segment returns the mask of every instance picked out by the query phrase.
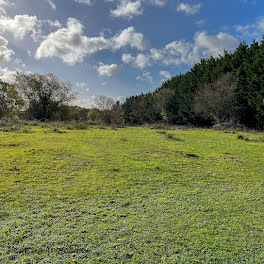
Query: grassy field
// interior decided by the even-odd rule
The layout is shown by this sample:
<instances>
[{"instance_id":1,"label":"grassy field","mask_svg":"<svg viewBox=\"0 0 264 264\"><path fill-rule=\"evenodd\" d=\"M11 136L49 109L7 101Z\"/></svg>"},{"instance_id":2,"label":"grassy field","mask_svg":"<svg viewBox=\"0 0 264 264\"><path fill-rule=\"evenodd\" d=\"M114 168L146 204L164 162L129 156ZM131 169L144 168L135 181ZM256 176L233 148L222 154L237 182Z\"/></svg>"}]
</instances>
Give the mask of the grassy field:
<instances>
[{"instance_id":1,"label":"grassy field","mask_svg":"<svg viewBox=\"0 0 264 264\"><path fill-rule=\"evenodd\" d=\"M195 129L178 129L171 131L146 128L102 128L97 127L80 130L57 129L36 126L15 132L0 132L0 263L204 263L263 263L264 255L264 133L249 133Z\"/></svg>"}]
</instances>

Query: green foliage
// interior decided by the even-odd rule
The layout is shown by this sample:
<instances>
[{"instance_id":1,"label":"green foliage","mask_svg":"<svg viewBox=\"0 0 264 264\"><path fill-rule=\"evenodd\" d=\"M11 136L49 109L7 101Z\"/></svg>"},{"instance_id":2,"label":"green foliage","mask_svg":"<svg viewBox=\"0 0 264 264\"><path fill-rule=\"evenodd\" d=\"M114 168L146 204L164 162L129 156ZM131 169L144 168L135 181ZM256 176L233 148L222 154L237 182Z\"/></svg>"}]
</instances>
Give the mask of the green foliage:
<instances>
[{"instance_id":1,"label":"green foliage","mask_svg":"<svg viewBox=\"0 0 264 264\"><path fill-rule=\"evenodd\" d=\"M26 116L34 119L41 120L63 120L66 112L71 108L67 108L65 105L75 98L75 96L71 90L71 84L67 82L62 82L57 79L57 77L52 74L40 75L42 74L31 74L17 73L15 77L15 82L16 88L21 95L25 102L27 107L26 112Z\"/></svg>"},{"instance_id":2,"label":"green foliage","mask_svg":"<svg viewBox=\"0 0 264 264\"><path fill-rule=\"evenodd\" d=\"M124 118L127 123L129 123L141 125L145 123L153 123L158 121L162 121L162 116L160 112L159 113L159 108L156 107L156 102L152 93L147 93L149 94L142 94L137 96L133 96L127 99L123 105L124 113Z\"/></svg>"},{"instance_id":3,"label":"green foliage","mask_svg":"<svg viewBox=\"0 0 264 264\"><path fill-rule=\"evenodd\" d=\"M127 99L124 105L125 117L126 122L134 124L153 123L162 121L170 124L185 125L197 125L201 126L214 124L212 119L207 115L202 115L193 109L193 100L198 90L202 87L208 85L214 85L219 77L226 73L231 73L237 78L237 87L234 100L232 107L235 111L233 117L240 123L249 127L263 129L264 127L264 40L260 43L255 41L249 46L245 43L241 43L233 53L224 52L224 54L216 58L211 57L207 59L203 59L184 74L180 74L163 83L155 92L144 95L133 96ZM169 97L164 96L165 104L163 103L162 107L158 106L154 102L160 101L160 97L163 91L172 91Z\"/></svg>"},{"instance_id":4,"label":"green foliage","mask_svg":"<svg viewBox=\"0 0 264 264\"><path fill-rule=\"evenodd\" d=\"M3 82L0 79L0 118L5 117L11 117L17 113L22 107L23 105L23 101L21 97L19 96L17 91L14 85L13 85Z\"/></svg>"}]
</instances>

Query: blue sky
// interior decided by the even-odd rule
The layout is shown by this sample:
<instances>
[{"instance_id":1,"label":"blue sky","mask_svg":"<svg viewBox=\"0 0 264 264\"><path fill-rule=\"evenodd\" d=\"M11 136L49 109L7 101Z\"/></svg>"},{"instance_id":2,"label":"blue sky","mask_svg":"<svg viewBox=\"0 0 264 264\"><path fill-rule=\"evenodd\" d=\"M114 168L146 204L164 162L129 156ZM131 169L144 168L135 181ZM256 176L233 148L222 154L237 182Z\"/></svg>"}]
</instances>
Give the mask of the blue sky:
<instances>
[{"instance_id":1,"label":"blue sky","mask_svg":"<svg viewBox=\"0 0 264 264\"><path fill-rule=\"evenodd\" d=\"M225 50L233 50L241 40L249 43L254 39L260 39L264 32L264 1L256 0L139 0L0 0L0 78L6 81L12 81L15 71L46 73L52 72L62 80L72 82L74 90L79 93L79 99L76 103L83 106L90 107L95 95L105 95L117 98L124 97L151 91L160 86L163 81L181 72L185 72L202 57L217 56Z\"/></svg>"}]
</instances>

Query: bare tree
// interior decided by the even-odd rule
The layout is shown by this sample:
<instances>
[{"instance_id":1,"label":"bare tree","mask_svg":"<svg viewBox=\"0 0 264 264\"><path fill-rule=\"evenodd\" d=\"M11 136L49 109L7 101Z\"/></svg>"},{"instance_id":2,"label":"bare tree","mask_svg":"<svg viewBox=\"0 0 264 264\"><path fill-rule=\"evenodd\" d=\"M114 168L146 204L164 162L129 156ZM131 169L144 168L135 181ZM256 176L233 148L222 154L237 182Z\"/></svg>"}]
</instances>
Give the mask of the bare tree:
<instances>
[{"instance_id":1,"label":"bare tree","mask_svg":"<svg viewBox=\"0 0 264 264\"><path fill-rule=\"evenodd\" d=\"M95 108L99 109L99 113L94 110L92 111L90 115L92 118L92 115L96 113L97 118L95 119L100 122L104 124L109 124L118 125L123 123L123 110L121 105L119 101L116 100L112 97L102 96L98 96L94 98Z\"/></svg>"},{"instance_id":2,"label":"bare tree","mask_svg":"<svg viewBox=\"0 0 264 264\"><path fill-rule=\"evenodd\" d=\"M202 115L207 118L211 118L218 124L225 122L231 122L234 117L234 111L235 103L234 105L235 96L235 92L237 84L235 77L230 73L226 73L221 75L214 83L206 84L200 87L194 97L193 108L196 113Z\"/></svg>"},{"instance_id":3,"label":"bare tree","mask_svg":"<svg viewBox=\"0 0 264 264\"><path fill-rule=\"evenodd\" d=\"M114 105L115 105L116 101L115 102L114 98L101 95L99 96L97 96L94 98L95 108L99 109L100 111L111 110Z\"/></svg>"}]
</instances>

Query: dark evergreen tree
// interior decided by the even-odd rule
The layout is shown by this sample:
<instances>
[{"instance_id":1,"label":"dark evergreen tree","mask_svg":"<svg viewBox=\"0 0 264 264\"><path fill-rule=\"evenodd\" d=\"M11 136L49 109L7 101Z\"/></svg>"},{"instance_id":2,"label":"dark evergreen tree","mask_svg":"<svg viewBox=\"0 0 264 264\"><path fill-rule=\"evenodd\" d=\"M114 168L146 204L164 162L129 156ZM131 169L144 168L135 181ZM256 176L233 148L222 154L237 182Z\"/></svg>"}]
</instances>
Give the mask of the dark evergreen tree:
<instances>
[{"instance_id":1,"label":"dark evergreen tree","mask_svg":"<svg viewBox=\"0 0 264 264\"><path fill-rule=\"evenodd\" d=\"M234 52L229 52L225 51L224 54L215 58L213 57L203 59L184 74L180 74L163 83L154 93L150 94L134 96L127 99L124 105L125 118L126 122L137 124L141 124L145 122L158 122L164 119L164 112L166 117L166 122L174 124L208 125L212 123L211 119L194 112L192 105L193 99L196 93L202 86L214 83L222 74L229 73L236 77L237 85L234 101L234 116L237 121L249 127L256 128L264 128L264 38L261 43L254 41L250 46L245 43L241 43ZM151 106L152 102L155 103L163 90L172 90L172 95L163 107Z\"/></svg>"}]
</instances>

